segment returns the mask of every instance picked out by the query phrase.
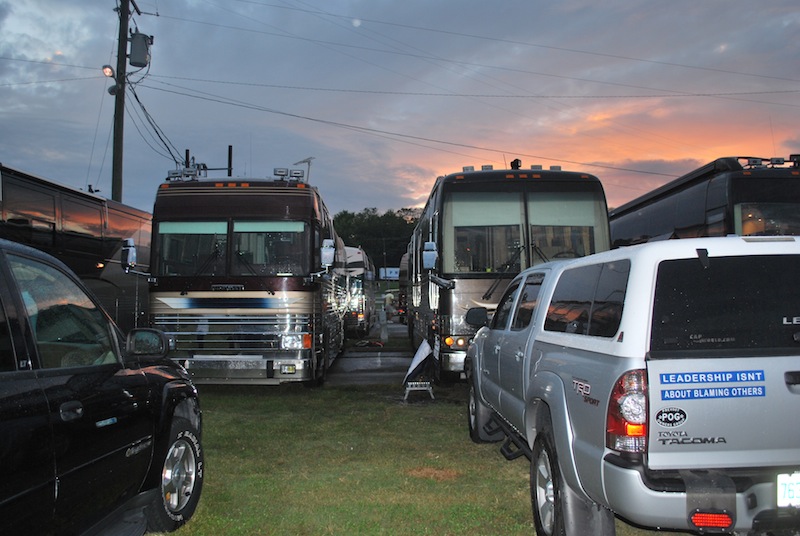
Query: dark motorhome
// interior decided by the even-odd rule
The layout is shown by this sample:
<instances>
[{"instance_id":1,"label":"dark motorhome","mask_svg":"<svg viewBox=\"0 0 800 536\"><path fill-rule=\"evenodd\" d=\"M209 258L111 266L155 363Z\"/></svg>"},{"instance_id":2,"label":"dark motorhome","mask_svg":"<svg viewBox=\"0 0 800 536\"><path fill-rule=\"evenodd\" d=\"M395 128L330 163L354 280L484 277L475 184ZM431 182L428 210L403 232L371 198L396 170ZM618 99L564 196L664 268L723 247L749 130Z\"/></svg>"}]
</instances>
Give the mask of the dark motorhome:
<instances>
[{"instance_id":1,"label":"dark motorhome","mask_svg":"<svg viewBox=\"0 0 800 536\"><path fill-rule=\"evenodd\" d=\"M609 212L612 248L659 239L722 236L733 234L742 236L765 235L800 235L800 155L790 155L788 167L784 158L724 157L707 164Z\"/></svg>"},{"instance_id":2,"label":"dark motorhome","mask_svg":"<svg viewBox=\"0 0 800 536\"><path fill-rule=\"evenodd\" d=\"M343 346L343 314L346 295L345 250L317 189L296 177L287 177L284 170L276 170L277 179L169 179L158 188L154 208L154 234L151 267L151 323L174 337L177 349L170 356L183 362L196 383L237 383L268 384L324 381L327 370Z\"/></svg>"},{"instance_id":3,"label":"dark motorhome","mask_svg":"<svg viewBox=\"0 0 800 536\"><path fill-rule=\"evenodd\" d=\"M120 252L125 240L132 239L143 259L149 259L151 232L151 214L100 196L63 185L0 164L2 215L0 219L0 237L34 247L56 257L73 270L99 299L123 331L146 324L147 304L147 284L144 279L124 273L120 268ZM147 265L136 267L146 271Z\"/></svg>"}]
</instances>

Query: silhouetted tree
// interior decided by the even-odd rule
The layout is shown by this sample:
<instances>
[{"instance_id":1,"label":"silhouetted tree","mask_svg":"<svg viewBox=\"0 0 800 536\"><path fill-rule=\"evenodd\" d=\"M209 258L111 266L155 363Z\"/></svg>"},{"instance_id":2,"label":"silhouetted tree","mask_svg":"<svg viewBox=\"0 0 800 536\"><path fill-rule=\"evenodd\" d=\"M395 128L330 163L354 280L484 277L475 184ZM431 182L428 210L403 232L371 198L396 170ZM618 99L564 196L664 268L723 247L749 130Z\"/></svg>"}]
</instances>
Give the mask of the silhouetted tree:
<instances>
[{"instance_id":1,"label":"silhouetted tree","mask_svg":"<svg viewBox=\"0 0 800 536\"><path fill-rule=\"evenodd\" d=\"M367 208L358 213L344 211L337 213L334 217L334 227L347 246L360 246L372 259L376 267L395 267L399 266L401 256L405 253L416 222L414 215L419 212L413 209L388 210L381 215L376 208Z\"/></svg>"}]
</instances>

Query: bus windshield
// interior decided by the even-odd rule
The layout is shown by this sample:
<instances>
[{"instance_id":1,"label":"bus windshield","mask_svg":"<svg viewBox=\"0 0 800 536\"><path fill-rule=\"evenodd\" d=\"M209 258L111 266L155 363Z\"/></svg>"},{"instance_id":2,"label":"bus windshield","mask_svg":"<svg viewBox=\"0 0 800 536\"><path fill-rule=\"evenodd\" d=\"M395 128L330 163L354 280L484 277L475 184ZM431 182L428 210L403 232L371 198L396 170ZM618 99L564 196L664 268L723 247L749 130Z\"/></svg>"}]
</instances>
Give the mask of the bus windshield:
<instances>
[{"instance_id":1,"label":"bus windshield","mask_svg":"<svg viewBox=\"0 0 800 536\"><path fill-rule=\"evenodd\" d=\"M605 201L594 192L537 192L528 194L528 217L530 221L530 240L548 260L579 257L605 250L609 248L605 222L606 216ZM544 259L534 258L534 264L539 264Z\"/></svg>"},{"instance_id":2,"label":"bus windshield","mask_svg":"<svg viewBox=\"0 0 800 536\"><path fill-rule=\"evenodd\" d=\"M262 276L304 275L310 272L310 250L306 223L295 221L232 221L231 249L228 248L228 221L183 221L178 222L159 222L157 229L156 246L159 252L155 273L159 276L202 276L247 275Z\"/></svg>"},{"instance_id":3,"label":"bus windshield","mask_svg":"<svg viewBox=\"0 0 800 536\"><path fill-rule=\"evenodd\" d=\"M735 177L730 180L730 194L733 210L732 232L738 235L800 235L800 212L797 207L800 202L800 182L795 175L786 176L790 170L780 169L758 170L765 176L753 177Z\"/></svg>"},{"instance_id":4,"label":"bus windshield","mask_svg":"<svg viewBox=\"0 0 800 536\"><path fill-rule=\"evenodd\" d=\"M735 234L745 236L755 235L759 236L768 235L800 235L800 214L797 203L765 202L752 202L734 205L734 214Z\"/></svg>"},{"instance_id":5,"label":"bus windshield","mask_svg":"<svg viewBox=\"0 0 800 536\"><path fill-rule=\"evenodd\" d=\"M442 224L443 247L441 252L444 273L516 273L529 266L557 258L579 257L608 249L608 238L605 203L602 196L593 191L571 191L485 192L451 192L444 201Z\"/></svg>"},{"instance_id":6,"label":"bus windshield","mask_svg":"<svg viewBox=\"0 0 800 536\"><path fill-rule=\"evenodd\" d=\"M158 276L170 276L224 275L226 263L227 221L193 221L191 222L160 222L157 226L156 246L159 252L157 266L153 268Z\"/></svg>"},{"instance_id":7,"label":"bus windshield","mask_svg":"<svg viewBox=\"0 0 800 536\"><path fill-rule=\"evenodd\" d=\"M233 221L233 261L231 269L232 275L270 275L274 276L303 275L310 273L310 247L308 240L307 224L300 221Z\"/></svg>"},{"instance_id":8,"label":"bus windshield","mask_svg":"<svg viewBox=\"0 0 800 536\"><path fill-rule=\"evenodd\" d=\"M452 192L445 200L443 208L443 271L451 273L508 271L516 273L520 270L521 254L521 235L524 215L520 192Z\"/></svg>"}]
</instances>

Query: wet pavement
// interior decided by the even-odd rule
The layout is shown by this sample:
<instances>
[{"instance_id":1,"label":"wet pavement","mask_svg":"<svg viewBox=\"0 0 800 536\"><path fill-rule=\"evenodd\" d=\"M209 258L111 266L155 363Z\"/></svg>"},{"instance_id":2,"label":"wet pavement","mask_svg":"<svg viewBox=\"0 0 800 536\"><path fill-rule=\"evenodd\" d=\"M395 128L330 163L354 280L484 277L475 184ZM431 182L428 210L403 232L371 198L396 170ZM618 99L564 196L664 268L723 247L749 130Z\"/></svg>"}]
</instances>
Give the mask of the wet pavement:
<instances>
[{"instance_id":1,"label":"wet pavement","mask_svg":"<svg viewBox=\"0 0 800 536\"><path fill-rule=\"evenodd\" d=\"M329 370L326 385L335 386L385 384L395 384L401 387L413 357L410 342L407 349L399 349L397 344L393 343L391 347L386 348L372 345L350 347L336 359ZM394 341L407 337L407 326L399 323L388 322L386 326L388 336ZM381 340L381 333L380 326L376 326L371 332L367 338L363 339L366 343L373 343Z\"/></svg>"}]
</instances>

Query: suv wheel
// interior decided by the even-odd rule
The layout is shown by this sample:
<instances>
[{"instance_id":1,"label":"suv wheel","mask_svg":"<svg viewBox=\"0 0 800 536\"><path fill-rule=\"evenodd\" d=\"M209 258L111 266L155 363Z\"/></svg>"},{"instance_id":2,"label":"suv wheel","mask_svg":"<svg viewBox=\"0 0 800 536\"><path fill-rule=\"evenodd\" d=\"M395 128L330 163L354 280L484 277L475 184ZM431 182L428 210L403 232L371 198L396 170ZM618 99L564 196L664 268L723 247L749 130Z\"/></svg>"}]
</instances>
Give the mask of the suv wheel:
<instances>
[{"instance_id":1,"label":"suv wheel","mask_svg":"<svg viewBox=\"0 0 800 536\"><path fill-rule=\"evenodd\" d=\"M157 532L170 532L176 530L192 517L198 503L203 481L204 459L197 431L188 420L176 417L171 427L170 445L163 461L158 495L147 509L148 529Z\"/></svg>"}]
</instances>

